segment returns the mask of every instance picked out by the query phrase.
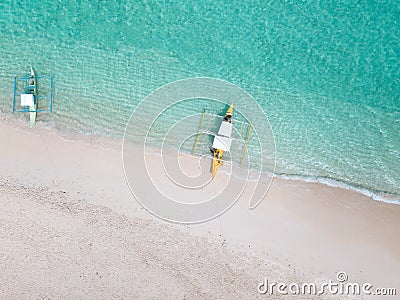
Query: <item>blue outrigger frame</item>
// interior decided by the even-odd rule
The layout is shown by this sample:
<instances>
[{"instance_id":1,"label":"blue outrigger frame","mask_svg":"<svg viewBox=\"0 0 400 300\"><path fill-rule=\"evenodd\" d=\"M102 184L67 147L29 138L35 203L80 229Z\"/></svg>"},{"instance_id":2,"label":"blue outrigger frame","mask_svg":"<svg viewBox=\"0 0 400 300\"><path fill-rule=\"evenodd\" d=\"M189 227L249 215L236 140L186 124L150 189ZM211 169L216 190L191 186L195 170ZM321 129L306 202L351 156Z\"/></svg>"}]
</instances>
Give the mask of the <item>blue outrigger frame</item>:
<instances>
[{"instance_id":1,"label":"blue outrigger frame","mask_svg":"<svg viewBox=\"0 0 400 300\"><path fill-rule=\"evenodd\" d=\"M16 109L16 103L17 97L23 94L27 94L31 93L32 88L37 88L29 84L30 82L31 76L22 77L20 78L17 76L14 77L14 92L12 106L12 112L52 112L53 108L53 77L49 75L42 75L38 76L34 76L36 86L38 79L49 79L49 95L45 96L46 95L34 95L35 99L34 100L36 104L39 99L49 99L49 109L38 109L38 105L35 110L30 110L28 106L26 106L22 109ZM18 90L18 82L23 82L22 84L24 85L23 92L19 93Z\"/></svg>"}]
</instances>

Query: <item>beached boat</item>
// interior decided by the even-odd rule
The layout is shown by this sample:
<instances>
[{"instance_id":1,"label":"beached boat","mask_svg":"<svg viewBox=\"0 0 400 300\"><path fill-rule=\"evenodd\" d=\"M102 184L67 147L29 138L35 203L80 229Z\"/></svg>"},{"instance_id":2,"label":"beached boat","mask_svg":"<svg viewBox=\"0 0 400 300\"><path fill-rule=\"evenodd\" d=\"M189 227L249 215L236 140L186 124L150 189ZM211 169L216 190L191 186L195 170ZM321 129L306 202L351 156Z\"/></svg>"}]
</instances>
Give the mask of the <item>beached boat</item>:
<instances>
[{"instance_id":1,"label":"beached boat","mask_svg":"<svg viewBox=\"0 0 400 300\"><path fill-rule=\"evenodd\" d=\"M53 80L52 76L44 75L40 76L36 76L34 71L32 67L30 69L30 73L28 76L20 78L16 76L14 80L14 93L12 107L12 112L20 112L29 113L30 125L31 129L36 123L37 112L52 112L53 100ZM42 94L38 96L38 91L37 84L40 77L43 87L41 90ZM19 95L21 98L20 109L17 108L16 100ZM40 97L42 105L42 108L39 109L39 105L38 101ZM46 108L46 101L42 101L47 98L48 103Z\"/></svg>"},{"instance_id":2,"label":"beached boat","mask_svg":"<svg viewBox=\"0 0 400 300\"><path fill-rule=\"evenodd\" d=\"M208 149L210 149L212 154L212 164L211 168L212 178L214 178L220 166L227 160L223 159L225 152L230 152L234 151L236 155L232 162L238 163L239 166L243 166L245 162L248 147L251 135L252 123L235 119L234 121L232 118L234 104L231 104L224 116L216 115L208 112L204 109L200 122L199 128L192 149L192 155L197 155L209 158L209 154ZM210 127L214 124L217 119L219 122L218 132L209 131ZM212 144L208 144L208 136L213 136ZM241 151L242 155L240 161L238 153ZM235 133L233 130L234 124L236 127ZM202 127L205 122L206 124L205 128Z\"/></svg>"},{"instance_id":3,"label":"beached boat","mask_svg":"<svg viewBox=\"0 0 400 300\"><path fill-rule=\"evenodd\" d=\"M222 120L220 127L217 134L215 135L214 140L212 146L213 157L212 168L212 178L214 178L220 166L224 164L222 160L224 153L230 151L232 140L231 136L232 134L232 121L233 105L232 103Z\"/></svg>"}]
</instances>

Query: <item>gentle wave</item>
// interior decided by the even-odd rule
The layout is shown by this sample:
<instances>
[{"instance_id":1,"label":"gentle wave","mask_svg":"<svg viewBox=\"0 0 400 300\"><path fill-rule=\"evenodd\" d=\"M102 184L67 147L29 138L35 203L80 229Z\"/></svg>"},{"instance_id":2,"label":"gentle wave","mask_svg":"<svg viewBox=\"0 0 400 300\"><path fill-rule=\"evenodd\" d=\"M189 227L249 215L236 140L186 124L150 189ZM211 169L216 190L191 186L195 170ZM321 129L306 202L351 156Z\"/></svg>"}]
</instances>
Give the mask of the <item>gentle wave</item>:
<instances>
[{"instance_id":1,"label":"gentle wave","mask_svg":"<svg viewBox=\"0 0 400 300\"><path fill-rule=\"evenodd\" d=\"M357 187L350 184L333 179L329 178L307 177L308 176L291 175L277 174L274 176L281 178L285 180L292 180L305 182L310 183L318 183L323 184L328 186L341 188L363 194L364 195L370 197L374 200L392 204L396 204L400 205L400 195L394 195L383 192L373 191L361 187Z\"/></svg>"}]
</instances>

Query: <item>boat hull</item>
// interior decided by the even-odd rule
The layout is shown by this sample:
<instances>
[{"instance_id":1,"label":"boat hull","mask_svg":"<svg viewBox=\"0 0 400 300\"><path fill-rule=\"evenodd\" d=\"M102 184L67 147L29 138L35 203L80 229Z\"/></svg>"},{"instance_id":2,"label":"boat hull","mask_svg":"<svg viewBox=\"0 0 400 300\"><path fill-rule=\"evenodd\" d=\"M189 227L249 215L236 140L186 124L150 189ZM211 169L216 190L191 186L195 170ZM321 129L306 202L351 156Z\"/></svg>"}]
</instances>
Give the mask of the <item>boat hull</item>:
<instances>
[{"instance_id":1,"label":"boat hull","mask_svg":"<svg viewBox=\"0 0 400 300\"><path fill-rule=\"evenodd\" d=\"M227 111L223 119L219 130L217 135L215 136L214 141L212 146L213 148L212 176L213 180L219 168L223 163L222 159L225 151L229 151L231 144L232 123L233 103Z\"/></svg>"},{"instance_id":2,"label":"boat hull","mask_svg":"<svg viewBox=\"0 0 400 300\"><path fill-rule=\"evenodd\" d=\"M29 113L30 117L30 128L31 128L35 125L36 121L36 117L37 113L35 112L31 112ZM36 110L36 103L34 106L30 106L29 109L30 110Z\"/></svg>"},{"instance_id":3,"label":"boat hull","mask_svg":"<svg viewBox=\"0 0 400 300\"><path fill-rule=\"evenodd\" d=\"M223 165L222 159L223 157L224 151L219 149L216 149L214 152L212 166L212 178L213 180L220 166Z\"/></svg>"},{"instance_id":4,"label":"boat hull","mask_svg":"<svg viewBox=\"0 0 400 300\"><path fill-rule=\"evenodd\" d=\"M35 74L32 67L31 66L31 70L30 75L31 77L28 88L30 93L34 95L34 104L33 106L29 106L29 110L32 112L29 112L30 118L30 128L31 128L35 125L37 113L36 111L37 109L37 104L36 89L36 85Z\"/></svg>"}]
</instances>

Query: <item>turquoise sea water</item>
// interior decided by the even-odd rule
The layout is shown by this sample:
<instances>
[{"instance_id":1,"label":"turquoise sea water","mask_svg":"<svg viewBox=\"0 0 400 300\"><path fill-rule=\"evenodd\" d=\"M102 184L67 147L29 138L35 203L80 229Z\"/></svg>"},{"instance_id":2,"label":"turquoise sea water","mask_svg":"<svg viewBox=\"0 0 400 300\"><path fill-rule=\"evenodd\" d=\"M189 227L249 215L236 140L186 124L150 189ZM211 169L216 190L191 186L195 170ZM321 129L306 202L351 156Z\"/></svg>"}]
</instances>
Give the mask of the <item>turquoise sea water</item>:
<instances>
[{"instance_id":1,"label":"turquoise sea water","mask_svg":"<svg viewBox=\"0 0 400 300\"><path fill-rule=\"evenodd\" d=\"M10 112L13 76L26 74L32 65L39 74L52 74L55 78L55 112L51 115L41 115L39 119L63 132L78 132L121 137L130 115L141 99L158 87L175 80L199 76L220 78L238 85L250 93L267 113L276 139L276 173L291 177L341 184L376 196L400 199L400 5L398 1L336 1L332 2L310 1L202 1L196 3L160 1L120 1L116 4L109 1L34 1L27 2L4 0L0 4L0 108L5 113ZM173 112L177 119L184 117L187 111L180 110ZM201 111L203 107L194 105L192 109Z\"/></svg>"}]
</instances>

